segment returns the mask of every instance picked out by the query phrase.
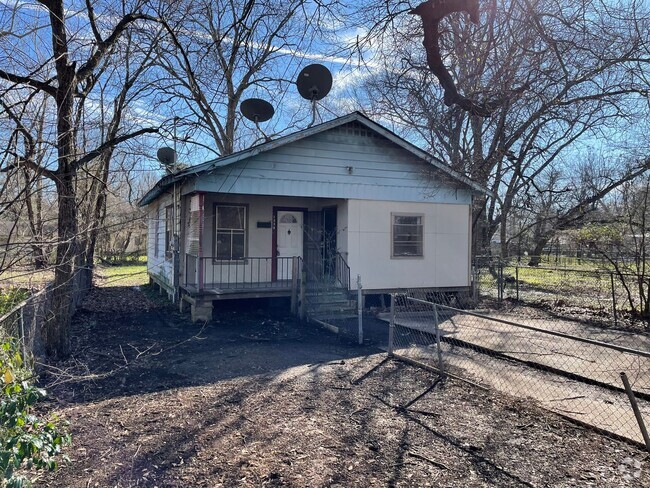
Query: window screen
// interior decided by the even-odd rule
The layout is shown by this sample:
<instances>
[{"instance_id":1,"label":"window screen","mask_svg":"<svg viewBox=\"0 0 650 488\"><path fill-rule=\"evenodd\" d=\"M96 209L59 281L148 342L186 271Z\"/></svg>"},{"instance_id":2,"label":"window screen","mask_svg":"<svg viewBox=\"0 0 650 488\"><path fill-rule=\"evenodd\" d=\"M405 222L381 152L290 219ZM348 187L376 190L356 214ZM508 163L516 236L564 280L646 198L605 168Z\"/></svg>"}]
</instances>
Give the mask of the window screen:
<instances>
[{"instance_id":1,"label":"window screen","mask_svg":"<svg viewBox=\"0 0 650 488\"><path fill-rule=\"evenodd\" d=\"M419 215L393 215L392 244L392 257L423 257L423 217Z\"/></svg>"},{"instance_id":2,"label":"window screen","mask_svg":"<svg viewBox=\"0 0 650 488\"><path fill-rule=\"evenodd\" d=\"M246 253L246 215L247 211L246 206L222 205L217 205L215 211L216 228L215 251L215 258L218 260L238 260L244 258Z\"/></svg>"}]
</instances>

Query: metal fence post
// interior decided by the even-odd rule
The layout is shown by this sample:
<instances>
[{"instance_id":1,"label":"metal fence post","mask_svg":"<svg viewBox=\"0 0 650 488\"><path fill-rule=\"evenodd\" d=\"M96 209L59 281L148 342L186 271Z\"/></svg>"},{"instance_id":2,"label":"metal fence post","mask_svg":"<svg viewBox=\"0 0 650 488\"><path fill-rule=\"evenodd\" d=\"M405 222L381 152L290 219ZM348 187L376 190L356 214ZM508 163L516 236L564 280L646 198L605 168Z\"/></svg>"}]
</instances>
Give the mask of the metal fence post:
<instances>
[{"instance_id":1,"label":"metal fence post","mask_svg":"<svg viewBox=\"0 0 650 488\"><path fill-rule=\"evenodd\" d=\"M306 272L303 268L301 275L300 292L299 315L300 321L304 321L306 317Z\"/></svg>"},{"instance_id":2,"label":"metal fence post","mask_svg":"<svg viewBox=\"0 0 650 488\"><path fill-rule=\"evenodd\" d=\"M498 264L497 281L497 288L498 286L497 294L498 304L501 305L503 300L503 264L500 260Z\"/></svg>"},{"instance_id":3,"label":"metal fence post","mask_svg":"<svg viewBox=\"0 0 650 488\"><path fill-rule=\"evenodd\" d=\"M473 299L474 303L478 303L479 293L479 272L478 265L475 265L472 270L473 276Z\"/></svg>"},{"instance_id":4,"label":"metal fence post","mask_svg":"<svg viewBox=\"0 0 650 488\"><path fill-rule=\"evenodd\" d=\"M358 341L359 345L363 345L363 298L361 276L357 274L357 293L358 315Z\"/></svg>"},{"instance_id":5,"label":"metal fence post","mask_svg":"<svg viewBox=\"0 0 650 488\"><path fill-rule=\"evenodd\" d=\"M520 298L519 293L519 264L517 264L515 268L515 275L516 295L516 299L518 302Z\"/></svg>"},{"instance_id":6,"label":"metal fence post","mask_svg":"<svg viewBox=\"0 0 650 488\"><path fill-rule=\"evenodd\" d=\"M394 355L394 339L395 317L395 294L390 294L390 319L389 328L388 351L388 356L391 357Z\"/></svg>"},{"instance_id":7,"label":"metal fence post","mask_svg":"<svg viewBox=\"0 0 650 488\"><path fill-rule=\"evenodd\" d=\"M615 291L614 273L610 273L611 288L612 296L612 309L614 318L615 328L617 325L617 309Z\"/></svg>"},{"instance_id":8,"label":"metal fence post","mask_svg":"<svg viewBox=\"0 0 650 488\"><path fill-rule=\"evenodd\" d=\"M620 375L624 385L627 394L631 404L632 408L640 429L648 452L650 452L650 437L648 433L646 428L634 394L627 377L625 373L621 371Z\"/></svg>"},{"instance_id":9,"label":"metal fence post","mask_svg":"<svg viewBox=\"0 0 650 488\"><path fill-rule=\"evenodd\" d=\"M440 374L444 376L443 362L442 357L441 345L440 334L439 320L438 305L434 303L434 321L435 327L436 347L437 351L438 367Z\"/></svg>"}]
</instances>

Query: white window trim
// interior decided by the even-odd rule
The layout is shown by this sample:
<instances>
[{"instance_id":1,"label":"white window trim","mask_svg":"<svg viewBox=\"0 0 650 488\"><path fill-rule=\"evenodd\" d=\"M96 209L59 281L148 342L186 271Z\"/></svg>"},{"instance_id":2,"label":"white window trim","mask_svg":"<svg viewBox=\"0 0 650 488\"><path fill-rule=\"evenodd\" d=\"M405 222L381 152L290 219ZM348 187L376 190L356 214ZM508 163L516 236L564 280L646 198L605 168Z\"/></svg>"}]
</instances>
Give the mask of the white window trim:
<instances>
[{"instance_id":1,"label":"white window trim","mask_svg":"<svg viewBox=\"0 0 650 488\"><path fill-rule=\"evenodd\" d=\"M246 263L248 248L249 227L248 223L249 215L249 205L242 203L215 203L214 207L213 224L214 222L213 243L213 264ZM217 225L218 221L218 207L244 207L244 255L242 258L228 259L219 259L217 256L217 236L219 229Z\"/></svg>"}]
</instances>

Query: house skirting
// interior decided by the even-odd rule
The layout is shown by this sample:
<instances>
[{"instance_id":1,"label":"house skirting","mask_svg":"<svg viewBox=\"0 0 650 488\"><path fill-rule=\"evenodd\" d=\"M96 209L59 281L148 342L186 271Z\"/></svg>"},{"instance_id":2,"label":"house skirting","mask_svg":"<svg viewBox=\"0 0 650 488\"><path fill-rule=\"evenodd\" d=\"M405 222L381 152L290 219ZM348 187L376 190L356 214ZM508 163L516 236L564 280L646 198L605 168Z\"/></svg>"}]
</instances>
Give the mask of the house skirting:
<instances>
[{"instance_id":1,"label":"house skirting","mask_svg":"<svg viewBox=\"0 0 650 488\"><path fill-rule=\"evenodd\" d=\"M176 298L177 292L174 287L170 285L155 275L149 273L149 278L150 284L158 287L160 294L166 293L169 299L174 303Z\"/></svg>"}]
</instances>

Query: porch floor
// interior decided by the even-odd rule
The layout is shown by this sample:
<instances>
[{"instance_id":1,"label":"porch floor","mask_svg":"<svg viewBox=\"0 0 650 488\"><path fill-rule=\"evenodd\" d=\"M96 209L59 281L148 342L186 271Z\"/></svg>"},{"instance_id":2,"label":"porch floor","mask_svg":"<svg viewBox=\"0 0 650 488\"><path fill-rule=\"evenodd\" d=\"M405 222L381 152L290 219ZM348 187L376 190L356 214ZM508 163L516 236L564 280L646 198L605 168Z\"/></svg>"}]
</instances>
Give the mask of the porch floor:
<instances>
[{"instance_id":1,"label":"porch floor","mask_svg":"<svg viewBox=\"0 0 650 488\"><path fill-rule=\"evenodd\" d=\"M292 280L280 280L272 282L238 283L229 284L225 283L214 284L212 283L205 283L200 291L197 286L188 284L180 286L191 296L204 295L214 295L223 296L223 298L237 298L233 295L242 295L242 297L250 296L250 298L258 297L287 296L291 296L292 284Z\"/></svg>"}]
</instances>

